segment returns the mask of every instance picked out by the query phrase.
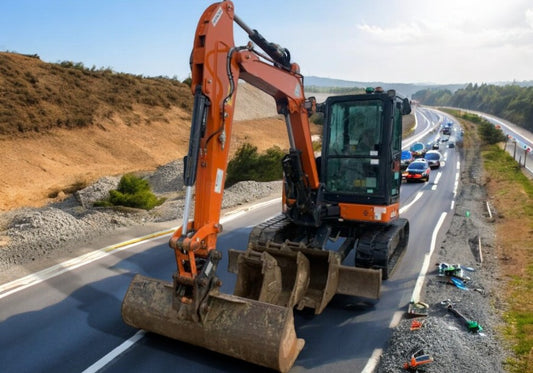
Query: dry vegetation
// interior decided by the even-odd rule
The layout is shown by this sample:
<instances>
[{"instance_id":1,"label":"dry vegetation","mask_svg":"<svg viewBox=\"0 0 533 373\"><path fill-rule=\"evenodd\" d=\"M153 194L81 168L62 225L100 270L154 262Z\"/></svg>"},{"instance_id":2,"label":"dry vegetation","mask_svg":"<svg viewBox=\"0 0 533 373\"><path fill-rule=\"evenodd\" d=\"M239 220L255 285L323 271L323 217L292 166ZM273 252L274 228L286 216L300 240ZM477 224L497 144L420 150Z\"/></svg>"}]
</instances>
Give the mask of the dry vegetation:
<instances>
[{"instance_id":1,"label":"dry vegetation","mask_svg":"<svg viewBox=\"0 0 533 373\"><path fill-rule=\"evenodd\" d=\"M44 63L39 58L11 53L0 53L0 187L0 212L23 206L37 207L61 198L65 195L106 175L114 175L132 171L149 170L184 156L187 150L192 106L192 95L188 86L175 80L163 78L145 78L133 75L116 73L108 69L88 69L79 64L68 62L57 64ZM284 121L276 116L274 101L265 100L264 94L245 84L238 91L232 142L232 153L245 141L254 144L261 152L275 144L286 150L288 144ZM254 98L252 102L247 102L247 96ZM266 113L272 117L264 118Z\"/></svg>"},{"instance_id":2,"label":"dry vegetation","mask_svg":"<svg viewBox=\"0 0 533 373\"><path fill-rule=\"evenodd\" d=\"M160 78L144 78L128 74L116 73L108 69L87 69L80 63L64 62L57 64L44 63L37 58L10 53L0 53L0 85L2 92L0 96L0 135L4 136L31 132L42 133L58 128L82 128L96 125L102 127L101 123L112 120L114 115L119 115L122 122L127 125L146 124L151 122L167 120L164 111L176 106L190 113L192 102L189 87L175 80ZM135 109L142 105L142 114Z\"/></svg>"},{"instance_id":3,"label":"dry vegetation","mask_svg":"<svg viewBox=\"0 0 533 373\"><path fill-rule=\"evenodd\" d=\"M531 244L533 237L533 181L525 175L515 161L504 151L495 146L486 146L481 155L484 161L484 173L490 206L495 212L496 244L497 248L496 252L499 268L501 292L494 302L504 302L506 311L504 317L506 321L505 329L502 333L511 345L515 353L515 359L507 362L509 372L529 372L533 370L533 251ZM465 133L465 144L480 140L471 136L476 133L476 125L468 121L460 120L462 126L468 129ZM502 308L498 303L496 308Z\"/></svg>"}]
</instances>

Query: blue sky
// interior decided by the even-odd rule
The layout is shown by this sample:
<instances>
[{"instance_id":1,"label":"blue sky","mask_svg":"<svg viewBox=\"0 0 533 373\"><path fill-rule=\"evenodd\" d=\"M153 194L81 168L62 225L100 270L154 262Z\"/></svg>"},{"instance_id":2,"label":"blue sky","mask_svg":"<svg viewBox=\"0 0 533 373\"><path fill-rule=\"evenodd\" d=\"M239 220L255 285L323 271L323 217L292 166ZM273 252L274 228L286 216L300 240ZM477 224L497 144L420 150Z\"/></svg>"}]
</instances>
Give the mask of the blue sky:
<instances>
[{"instance_id":1,"label":"blue sky","mask_svg":"<svg viewBox=\"0 0 533 373\"><path fill-rule=\"evenodd\" d=\"M533 80L533 2L529 0L382 0L362 1L356 0L320 1L316 0L254 1L234 0L236 14L250 27L257 30L270 41L277 43L290 50L293 61L299 64L304 75L361 81L457 83ZM214 1L194 0L0 0L0 50L39 55L46 62L72 61L81 62L86 66L109 67L115 71L152 76L164 75L182 80L189 76L189 57L198 20L203 12ZM235 44L242 45L248 41L236 24Z\"/></svg>"}]
</instances>

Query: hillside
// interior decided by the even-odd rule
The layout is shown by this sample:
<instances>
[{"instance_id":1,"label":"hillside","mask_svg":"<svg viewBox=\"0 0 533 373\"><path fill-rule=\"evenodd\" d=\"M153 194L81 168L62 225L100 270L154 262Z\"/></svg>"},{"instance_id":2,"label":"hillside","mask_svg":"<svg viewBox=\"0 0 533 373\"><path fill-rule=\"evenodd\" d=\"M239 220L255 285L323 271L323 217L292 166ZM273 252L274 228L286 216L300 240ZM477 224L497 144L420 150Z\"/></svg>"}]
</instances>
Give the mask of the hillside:
<instances>
[{"instance_id":1,"label":"hillside","mask_svg":"<svg viewBox=\"0 0 533 373\"><path fill-rule=\"evenodd\" d=\"M150 170L184 156L187 149L193 99L188 86L175 80L164 78L148 78L114 72L108 69L87 69L83 65L70 62L56 64L44 63L38 57L7 53L0 53L0 183L0 212L24 206L37 207L62 198L78 188L89 184L103 176L135 171ZM276 114L274 101L265 94L246 84L239 84L232 141L232 152L245 142L255 144L261 152L275 144L283 148L288 147L285 123Z\"/></svg>"}]
</instances>

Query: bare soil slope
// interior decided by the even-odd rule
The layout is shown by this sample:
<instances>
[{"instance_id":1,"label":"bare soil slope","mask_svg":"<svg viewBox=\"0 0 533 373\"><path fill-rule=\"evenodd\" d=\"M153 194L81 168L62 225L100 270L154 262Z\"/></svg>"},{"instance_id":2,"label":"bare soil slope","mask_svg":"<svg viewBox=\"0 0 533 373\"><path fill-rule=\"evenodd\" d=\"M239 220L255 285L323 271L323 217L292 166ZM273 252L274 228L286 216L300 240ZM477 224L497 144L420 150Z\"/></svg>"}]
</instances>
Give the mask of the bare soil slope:
<instances>
[{"instance_id":1,"label":"bare soil slope","mask_svg":"<svg viewBox=\"0 0 533 373\"><path fill-rule=\"evenodd\" d=\"M192 97L188 86L174 80L161 78L146 78L104 70L93 71L73 63L47 64L37 58L8 53L0 53L0 194L0 212L24 206L37 207L58 200L105 175L114 175L135 171L150 170L184 156L187 150L191 116ZM285 150L288 146L285 124L276 114L274 101L260 91L244 83L239 85L232 142L232 152L245 142L253 143L261 152L276 144Z\"/></svg>"}]
</instances>

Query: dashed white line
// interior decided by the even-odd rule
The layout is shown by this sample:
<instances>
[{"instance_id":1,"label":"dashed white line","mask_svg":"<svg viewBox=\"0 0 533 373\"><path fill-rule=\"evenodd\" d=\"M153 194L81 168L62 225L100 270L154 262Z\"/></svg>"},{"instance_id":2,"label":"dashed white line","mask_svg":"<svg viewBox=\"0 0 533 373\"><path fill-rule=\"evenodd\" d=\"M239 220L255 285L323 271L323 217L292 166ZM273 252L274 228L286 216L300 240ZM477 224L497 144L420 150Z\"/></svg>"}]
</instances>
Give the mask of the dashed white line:
<instances>
[{"instance_id":1,"label":"dashed white line","mask_svg":"<svg viewBox=\"0 0 533 373\"><path fill-rule=\"evenodd\" d=\"M439 182L442 175L442 172L439 171L437 174L437 175L434 180L434 184L438 184L438 182Z\"/></svg>"},{"instance_id":2,"label":"dashed white line","mask_svg":"<svg viewBox=\"0 0 533 373\"><path fill-rule=\"evenodd\" d=\"M389 328L394 328L398 325L402 318L404 314L404 312L402 311L396 311L393 316L389 325Z\"/></svg>"}]
</instances>

